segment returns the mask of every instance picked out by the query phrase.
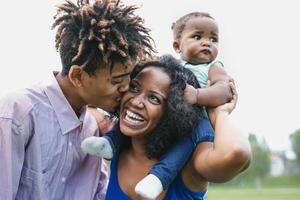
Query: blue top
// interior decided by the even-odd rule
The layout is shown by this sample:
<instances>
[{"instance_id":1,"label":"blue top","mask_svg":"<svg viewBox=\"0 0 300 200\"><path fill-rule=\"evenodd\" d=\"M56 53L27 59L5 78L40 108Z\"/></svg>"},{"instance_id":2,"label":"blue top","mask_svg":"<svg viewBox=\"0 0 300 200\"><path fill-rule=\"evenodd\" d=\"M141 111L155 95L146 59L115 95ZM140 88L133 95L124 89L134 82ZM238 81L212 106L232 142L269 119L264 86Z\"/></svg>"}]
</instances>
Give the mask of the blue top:
<instances>
[{"instance_id":1,"label":"blue top","mask_svg":"<svg viewBox=\"0 0 300 200\"><path fill-rule=\"evenodd\" d=\"M184 184L182 180L181 176L179 173L168 189L168 191L164 199L165 200L204 200L207 190L200 192L193 192L188 189ZM130 199L122 190L119 185L118 181L117 172L118 160L118 156L115 156L112 161L110 166L111 170L110 178L105 200L130 200Z\"/></svg>"}]
</instances>

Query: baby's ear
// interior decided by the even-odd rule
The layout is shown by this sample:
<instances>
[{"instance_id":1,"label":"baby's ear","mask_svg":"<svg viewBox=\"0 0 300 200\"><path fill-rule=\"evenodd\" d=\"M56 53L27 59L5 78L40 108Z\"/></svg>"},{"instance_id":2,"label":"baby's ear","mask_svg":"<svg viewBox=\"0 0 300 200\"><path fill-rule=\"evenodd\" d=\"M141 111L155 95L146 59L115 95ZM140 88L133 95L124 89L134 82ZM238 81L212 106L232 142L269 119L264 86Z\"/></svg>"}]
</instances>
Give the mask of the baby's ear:
<instances>
[{"instance_id":1,"label":"baby's ear","mask_svg":"<svg viewBox=\"0 0 300 200\"><path fill-rule=\"evenodd\" d=\"M174 49L176 53L181 53L179 41L178 40L174 40L173 43L173 49Z\"/></svg>"}]
</instances>

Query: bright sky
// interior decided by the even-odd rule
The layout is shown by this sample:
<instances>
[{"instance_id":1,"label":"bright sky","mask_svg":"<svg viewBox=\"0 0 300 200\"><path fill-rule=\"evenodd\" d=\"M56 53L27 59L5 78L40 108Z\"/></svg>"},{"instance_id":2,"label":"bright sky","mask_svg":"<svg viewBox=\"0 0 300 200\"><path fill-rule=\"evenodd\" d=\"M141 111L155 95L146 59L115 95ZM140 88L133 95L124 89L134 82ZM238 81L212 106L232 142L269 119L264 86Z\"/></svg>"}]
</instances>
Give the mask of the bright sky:
<instances>
[{"instance_id":1,"label":"bright sky","mask_svg":"<svg viewBox=\"0 0 300 200\"><path fill-rule=\"evenodd\" d=\"M236 0L186 0L182 1L166 0L157 1L143 0L124 0L123 2L129 4L137 4L141 6L138 12L145 20L146 25L152 29L151 33L155 40L159 54L168 53L175 54L171 46L172 42L171 23L184 14L194 11L207 11L218 21L220 32L220 43L219 58L224 62L226 69L235 79L239 94L239 104L233 114L233 121L247 133L251 132L263 137L272 149L281 150L289 148L289 134L300 128L300 88L299 67L294 60L299 56L300 36L300 28L299 24L300 14L297 0L248 0L244 1ZM63 0L56 0L44 1L36 0L29 1L5 1L1 3L2 9L0 16L1 31L0 44L1 62L0 97L8 92L27 86L44 79L53 70L60 70L60 61L54 46L54 32L50 30L55 12L54 6Z\"/></svg>"}]
</instances>

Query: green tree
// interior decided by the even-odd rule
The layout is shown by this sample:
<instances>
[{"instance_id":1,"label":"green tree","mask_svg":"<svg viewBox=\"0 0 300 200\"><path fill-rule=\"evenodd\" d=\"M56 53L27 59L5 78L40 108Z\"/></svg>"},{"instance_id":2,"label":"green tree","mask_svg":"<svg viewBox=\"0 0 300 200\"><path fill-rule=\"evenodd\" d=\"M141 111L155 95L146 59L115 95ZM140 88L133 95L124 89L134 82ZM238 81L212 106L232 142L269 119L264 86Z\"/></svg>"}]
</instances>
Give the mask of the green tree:
<instances>
[{"instance_id":1,"label":"green tree","mask_svg":"<svg viewBox=\"0 0 300 200\"><path fill-rule=\"evenodd\" d=\"M270 150L264 139L262 142L259 142L254 134L250 134L249 137L249 143L250 141L253 157L252 164L249 169L249 172L250 174L255 176L256 177L263 177L267 175L269 173L270 169Z\"/></svg>"},{"instance_id":2,"label":"green tree","mask_svg":"<svg viewBox=\"0 0 300 200\"><path fill-rule=\"evenodd\" d=\"M295 131L290 135L291 146L292 144L292 149L296 155L297 162L300 163L300 129L299 129Z\"/></svg>"},{"instance_id":3,"label":"green tree","mask_svg":"<svg viewBox=\"0 0 300 200\"><path fill-rule=\"evenodd\" d=\"M232 183L242 185L248 182L249 183L254 183L255 184L257 189L261 189L261 179L270 173L270 151L268 146L265 141L266 140L259 141L256 136L255 134L251 133L248 138L249 141L251 146L252 156L252 161L250 167L242 174L235 179Z\"/></svg>"}]
</instances>

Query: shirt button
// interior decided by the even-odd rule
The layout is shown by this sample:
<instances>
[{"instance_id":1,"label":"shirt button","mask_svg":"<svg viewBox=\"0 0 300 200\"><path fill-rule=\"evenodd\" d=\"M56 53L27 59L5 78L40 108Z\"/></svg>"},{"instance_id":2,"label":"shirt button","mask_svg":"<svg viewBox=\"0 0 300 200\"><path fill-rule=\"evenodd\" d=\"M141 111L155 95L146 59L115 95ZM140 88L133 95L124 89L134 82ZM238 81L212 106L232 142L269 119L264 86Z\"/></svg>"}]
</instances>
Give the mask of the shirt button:
<instances>
[{"instance_id":1,"label":"shirt button","mask_svg":"<svg viewBox=\"0 0 300 200\"><path fill-rule=\"evenodd\" d=\"M72 142L70 142L67 144L71 147L72 146Z\"/></svg>"},{"instance_id":2,"label":"shirt button","mask_svg":"<svg viewBox=\"0 0 300 200\"><path fill-rule=\"evenodd\" d=\"M65 177L62 177L61 181L63 182L61 183L65 183L66 179Z\"/></svg>"}]
</instances>

